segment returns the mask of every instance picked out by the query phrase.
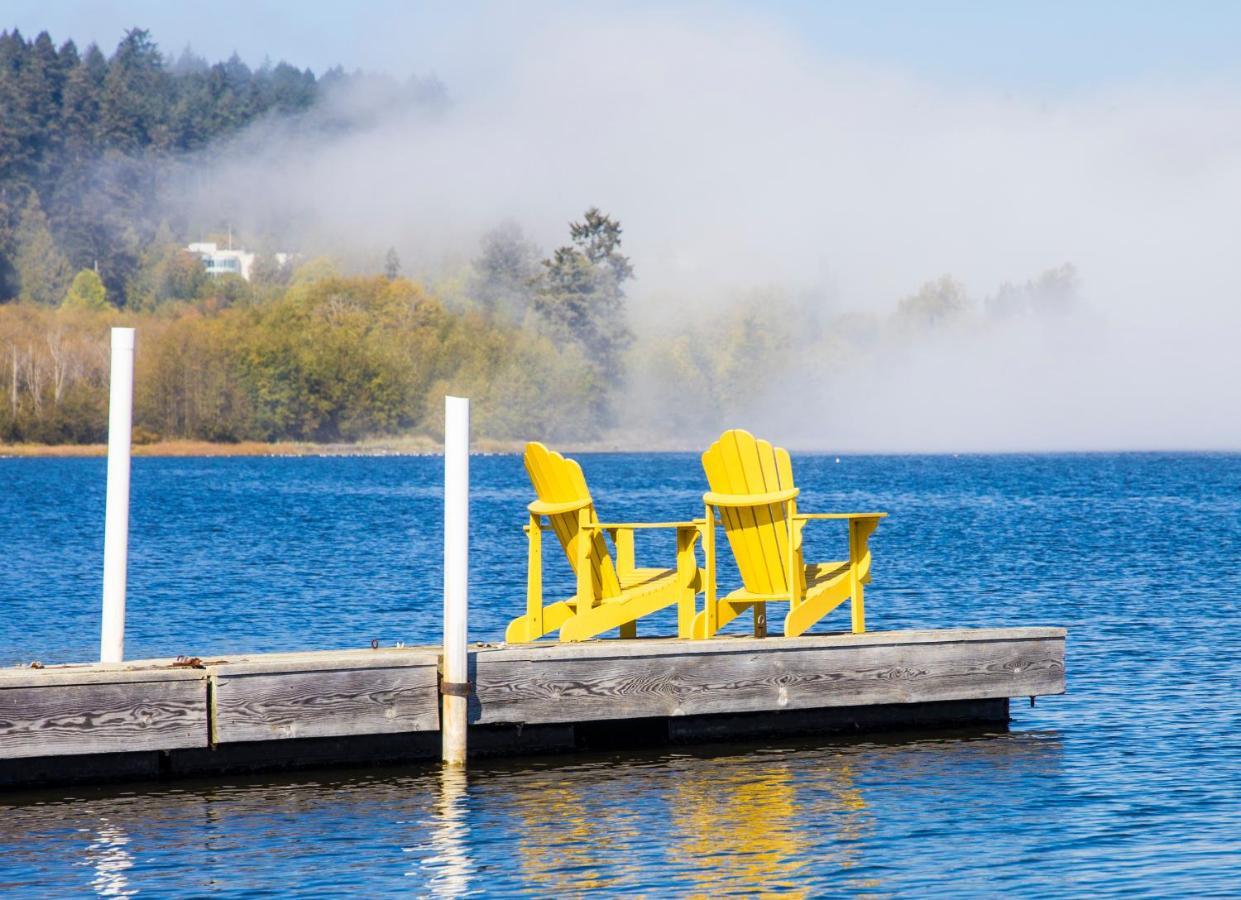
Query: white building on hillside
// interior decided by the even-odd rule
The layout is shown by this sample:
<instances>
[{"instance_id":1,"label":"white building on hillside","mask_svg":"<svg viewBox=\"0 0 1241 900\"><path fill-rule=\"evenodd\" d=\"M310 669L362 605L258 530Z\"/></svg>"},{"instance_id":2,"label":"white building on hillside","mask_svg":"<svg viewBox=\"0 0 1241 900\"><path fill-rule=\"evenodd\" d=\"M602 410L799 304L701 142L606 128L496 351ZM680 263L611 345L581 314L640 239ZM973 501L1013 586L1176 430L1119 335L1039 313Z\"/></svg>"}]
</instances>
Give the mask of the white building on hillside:
<instances>
[{"instance_id":1,"label":"white building on hillside","mask_svg":"<svg viewBox=\"0 0 1241 900\"><path fill-rule=\"evenodd\" d=\"M187 252L198 254L203 261L206 271L211 275L236 274L249 282L256 255L243 250L221 249L213 242L190 243L186 248Z\"/></svg>"}]
</instances>

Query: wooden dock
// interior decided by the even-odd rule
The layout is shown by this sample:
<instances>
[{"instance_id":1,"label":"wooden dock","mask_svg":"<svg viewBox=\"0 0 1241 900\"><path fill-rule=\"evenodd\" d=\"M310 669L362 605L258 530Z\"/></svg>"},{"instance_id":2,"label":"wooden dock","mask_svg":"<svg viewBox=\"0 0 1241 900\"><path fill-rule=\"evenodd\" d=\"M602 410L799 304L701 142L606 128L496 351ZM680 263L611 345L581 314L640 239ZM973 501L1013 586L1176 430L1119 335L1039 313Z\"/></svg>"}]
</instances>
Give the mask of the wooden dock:
<instances>
[{"instance_id":1,"label":"wooden dock","mask_svg":"<svg viewBox=\"0 0 1241 900\"><path fill-rule=\"evenodd\" d=\"M723 638L694 642L665 639L591 641L578 644L476 645L469 649L471 755L557 752L643 743L672 743L789 734L933 727L1008 721L1008 700L1065 692L1064 628L994 628L806 636L798 638ZM439 753L441 655L438 646L232 656L205 659L190 668L171 660L0 670L0 786L160 778L326 765L391 763L435 759Z\"/></svg>"}]
</instances>

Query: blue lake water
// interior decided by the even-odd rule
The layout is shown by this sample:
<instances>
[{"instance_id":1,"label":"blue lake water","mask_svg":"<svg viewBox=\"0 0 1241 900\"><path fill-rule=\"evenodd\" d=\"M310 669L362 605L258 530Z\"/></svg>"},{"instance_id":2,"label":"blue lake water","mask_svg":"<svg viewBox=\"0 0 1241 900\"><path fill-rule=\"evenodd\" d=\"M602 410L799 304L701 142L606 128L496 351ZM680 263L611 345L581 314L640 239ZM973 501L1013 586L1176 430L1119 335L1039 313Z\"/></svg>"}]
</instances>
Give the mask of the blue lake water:
<instances>
[{"instance_id":1,"label":"blue lake water","mask_svg":"<svg viewBox=\"0 0 1241 900\"><path fill-rule=\"evenodd\" d=\"M706 895L767 891L809 895L1022 894L1236 895L1241 884L1241 455L1121 455L794 457L803 510L883 509L891 512L872 540L876 567L867 599L868 626L877 629L1044 624L1068 626L1068 695L1014 704L1010 730L612 753L475 765L461 781L430 767L303 773L292 776L0 794L0 890L51 896L77 893L173 895L325 894L357 892ZM432 458L170 459L135 459L126 656L200 655L437 641L440 612L440 460ZM97 655L104 485L103 460L0 460L0 665L91 660ZM524 597L524 507L530 492L518 457L473 458L471 638L497 641ZM614 520L687 518L697 513L704 480L694 455L596 454L580 457L603 517ZM820 523L808 537L809 555L838 559L844 538L835 525ZM670 536L641 535L638 562L672 560ZM556 560L548 579L568 592L567 566ZM820 629L846 629L848 612L840 609ZM671 632L670 616L644 629Z\"/></svg>"}]
</instances>

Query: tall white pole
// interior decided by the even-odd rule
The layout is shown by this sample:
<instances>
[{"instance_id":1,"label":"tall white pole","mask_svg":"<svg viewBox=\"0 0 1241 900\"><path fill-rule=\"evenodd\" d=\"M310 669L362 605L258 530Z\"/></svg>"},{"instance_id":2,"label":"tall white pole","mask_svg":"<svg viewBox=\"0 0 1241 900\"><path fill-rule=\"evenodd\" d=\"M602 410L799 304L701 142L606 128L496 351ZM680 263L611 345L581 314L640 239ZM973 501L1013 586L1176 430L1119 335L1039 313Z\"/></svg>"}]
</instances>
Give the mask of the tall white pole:
<instances>
[{"instance_id":1,"label":"tall white pole","mask_svg":"<svg viewBox=\"0 0 1241 900\"><path fill-rule=\"evenodd\" d=\"M100 658L104 663L120 663L123 659L124 633L127 578L133 378L135 333L133 328L113 328L111 332L111 366L110 387L103 590L103 604Z\"/></svg>"},{"instance_id":2,"label":"tall white pole","mask_svg":"<svg viewBox=\"0 0 1241 900\"><path fill-rule=\"evenodd\" d=\"M469 502L469 399L447 396L445 402L444 478L444 596L442 702L442 753L445 764L459 766L465 764L467 748L468 665L467 650Z\"/></svg>"}]
</instances>

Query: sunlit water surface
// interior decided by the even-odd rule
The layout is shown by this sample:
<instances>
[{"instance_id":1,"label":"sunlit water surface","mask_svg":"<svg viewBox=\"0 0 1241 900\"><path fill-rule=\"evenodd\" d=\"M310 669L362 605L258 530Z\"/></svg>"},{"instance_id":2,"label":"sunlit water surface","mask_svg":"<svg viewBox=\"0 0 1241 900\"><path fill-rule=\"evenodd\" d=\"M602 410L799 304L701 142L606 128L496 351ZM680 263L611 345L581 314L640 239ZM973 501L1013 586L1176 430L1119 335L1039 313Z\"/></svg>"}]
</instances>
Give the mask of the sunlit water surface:
<instances>
[{"instance_id":1,"label":"sunlit water surface","mask_svg":"<svg viewBox=\"0 0 1241 900\"><path fill-rule=\"evenodd\" d=\"M1241 854L1241 457L1228 455L795 458L803 509L891 511L872 542L877 566L867 605L870 628L1054 624L1068 626L1069 695L1013 704L1012 730L612 753L474 765L467 776L444 777L433 767L304 773L293 776L0 794L0 890L44 896L89 892L118 896L376 893L715 894L761 890L811 895L1127 893L1154 896L1238 893ZM135 460L127 656L199 655L436 641L439 615L440 460L414 458ZM104 467L102 460L0 460L0 664L81 661L97 654ZM523 602L523 508L529 493L518 457L473 459L471 637L494 641ZM581 458L603 516L617 521L695 515L704 485L694 456L630 454ZM843 536L825 523L807 537L811 556L838 557ZM671 537L642 535L638 561L672 559ZM570 590L566 567L557 562L551 587ZM670 631L668 616L644 629Z\"/></svg>"}]
</instances>

